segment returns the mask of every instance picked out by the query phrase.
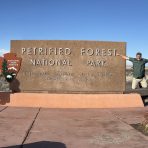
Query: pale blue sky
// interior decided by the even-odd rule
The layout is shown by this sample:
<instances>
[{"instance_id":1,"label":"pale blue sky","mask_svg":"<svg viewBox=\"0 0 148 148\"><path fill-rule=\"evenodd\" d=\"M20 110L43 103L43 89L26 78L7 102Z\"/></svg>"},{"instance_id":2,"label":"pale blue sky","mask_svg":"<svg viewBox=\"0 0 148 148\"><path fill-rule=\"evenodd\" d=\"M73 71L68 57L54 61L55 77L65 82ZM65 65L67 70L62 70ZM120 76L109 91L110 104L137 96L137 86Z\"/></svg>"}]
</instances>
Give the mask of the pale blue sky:
<instances>
[{"instance_id":1,"label":"pale blue sky","mask_svg":"<svg viewBox=\"0 0 148 148\"><path fill-rule=\"evenodd\" d=\"M10 40L37 40L35 39L44 40L88 40L111 41L122 41L127 42L127 55L134 56L137 51L141 51L143 53L143 57L148 58L148 0L0 0L0 50L0 54L6 50L10 50ZM1 49L6 49L2 51Z\"/></svg>"}]
</instances>

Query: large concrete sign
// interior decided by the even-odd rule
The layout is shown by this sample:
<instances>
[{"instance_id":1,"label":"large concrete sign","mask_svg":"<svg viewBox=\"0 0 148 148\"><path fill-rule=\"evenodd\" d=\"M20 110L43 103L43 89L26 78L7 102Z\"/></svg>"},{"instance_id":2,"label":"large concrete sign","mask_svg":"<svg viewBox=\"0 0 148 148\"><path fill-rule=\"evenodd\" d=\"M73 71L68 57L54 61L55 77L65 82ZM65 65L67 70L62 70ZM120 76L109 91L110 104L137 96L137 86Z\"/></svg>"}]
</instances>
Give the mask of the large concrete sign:
<instances>
[{"instance_id":1,"label":"large concrete sign","mask_svg":"<svg viewBox=\"0 0 148 148\"><path fill-rule=\"evenodd\" d=\"M44 92L55 93L85 93L116 92L123 92L125 89L125 61L115 55L117 52L125 55L126 49L126 43L122 42L107 42L93 41L61 40L11 40L11 52L16 54L22 58L22 62L21 69L17 77L18 82L20 91ZM13 85L13 89L15 89L16 85Z\"/></svg>"}]
</instances>

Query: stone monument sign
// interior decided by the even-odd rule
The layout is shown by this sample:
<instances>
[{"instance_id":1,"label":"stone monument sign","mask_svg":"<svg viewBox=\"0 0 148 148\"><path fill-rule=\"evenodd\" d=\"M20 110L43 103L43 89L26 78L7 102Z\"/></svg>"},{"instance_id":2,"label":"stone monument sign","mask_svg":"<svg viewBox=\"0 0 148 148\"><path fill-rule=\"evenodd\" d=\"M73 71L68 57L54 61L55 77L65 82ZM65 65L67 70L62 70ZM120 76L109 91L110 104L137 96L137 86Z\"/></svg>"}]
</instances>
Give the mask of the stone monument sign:
<instances>
[{"instance_id":1,"label":"stone monument sign","mask_svg":"<svg viewBox=\"0 0 148 148\"><path fill-rule=\"evenodd\" d=\"M99 93L106 92L104 93L117 92L123 92L125 89L125 61L115 55L117 52L124 55L126 54L126 42L112 42L92 41L70 40L11 40L11 53L15 53L22 58L22 62L20 71L17 76L17 80L19 83L19 87L20 91L25 92L38 92L61 93ZM15 85L13 85L13 89L15 89Z\"/></svg>"}]
</instances>

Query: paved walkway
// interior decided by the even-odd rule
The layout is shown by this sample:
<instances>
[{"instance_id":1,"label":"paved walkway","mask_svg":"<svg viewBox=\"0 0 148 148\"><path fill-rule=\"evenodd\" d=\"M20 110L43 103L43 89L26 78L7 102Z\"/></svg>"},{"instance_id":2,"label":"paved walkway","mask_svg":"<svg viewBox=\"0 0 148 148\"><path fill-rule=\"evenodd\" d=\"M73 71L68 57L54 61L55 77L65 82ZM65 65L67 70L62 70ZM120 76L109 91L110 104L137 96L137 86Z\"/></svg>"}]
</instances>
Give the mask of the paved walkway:
<instances>
[{"instance_id":1,"label":"paved walkway","mask_svg":"<svg viewBox=\"0 0 148 148\"><path fill-rule=\"evenodd\" d=\"M141 123L144 119L144 114L148 111L148 107L142 108L113 109L54 109L32 108L20 108L4 107L0 106L0 148L17 148L21 147L26 148L133 148L147 148L148 142L148 137L139 132L133 128L130 124Z\"/></svg>"}]
</instances>

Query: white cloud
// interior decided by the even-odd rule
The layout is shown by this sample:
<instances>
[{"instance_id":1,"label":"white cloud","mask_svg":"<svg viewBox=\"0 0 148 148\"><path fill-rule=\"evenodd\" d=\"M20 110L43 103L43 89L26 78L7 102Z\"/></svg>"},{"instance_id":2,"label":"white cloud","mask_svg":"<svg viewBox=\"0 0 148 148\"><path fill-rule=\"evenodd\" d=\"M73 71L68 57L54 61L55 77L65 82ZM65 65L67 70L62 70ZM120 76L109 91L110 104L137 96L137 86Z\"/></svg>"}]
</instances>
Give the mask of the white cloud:
<instances>
[{"instance_id":1,"label":"white cloud","mask_svg":"<svg viewBox=\"0 0 148 148\"><path fill-rule=\"evenodd\" d=\"M5 49L0 49L0 56L4 56L2 55L9 52L9 51Z\"/></svg>"}]
</instances>

